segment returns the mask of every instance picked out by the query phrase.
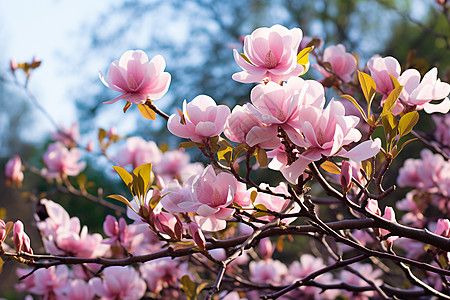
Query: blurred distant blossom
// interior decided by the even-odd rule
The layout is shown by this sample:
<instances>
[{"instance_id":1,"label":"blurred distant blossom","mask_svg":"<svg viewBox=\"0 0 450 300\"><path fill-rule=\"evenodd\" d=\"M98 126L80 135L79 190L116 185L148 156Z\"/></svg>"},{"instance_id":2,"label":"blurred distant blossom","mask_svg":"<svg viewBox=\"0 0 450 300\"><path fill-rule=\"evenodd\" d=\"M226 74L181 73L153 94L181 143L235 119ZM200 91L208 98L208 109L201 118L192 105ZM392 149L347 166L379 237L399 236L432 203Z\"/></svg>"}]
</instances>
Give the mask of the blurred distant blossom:
<instances>
[{"instance_id":1,"label":"blurred distant blossom","mask_svg":"<svg viewBox=\"0 0 450 300\"><path fill-rule=\"evenodd\" d=\"M102 273L103 274L102 278L96 277L90 279L89 284L94 294L106 300L122 299L123 300L137 300L142 298L146 289L145 281L140 277L139 273L133 267L127 266L123 267L119 266L113 266L105 269Z\"/></svg>"},{"instance_id":2,"label":"blurred distant blossom","mask_svg":"<svg viewBox=\"0 0 450 300\"><path fill-rule=\"evenodd\" d=\"M124 167L130 165L134 169L141 165L148 163L157 164L161 161L162 153L154 141L145 141L142 137L135 136L127 139L126 144L121 147L118 151L114 158L120 166Z\"/></svg>"},{"instance_id":3,"label":"blurred distant blossom","mask_svg":"<svg viewBox=\"0 0 450 300\"><path fill-rule=\"evenodd\" d=\"M69 271L68 267L64 265L60 265L58 266L53 266L47 269L43 268L37 270L34 274L34 285L27 291L41 296L42 296L42 299L59 299L62 295L68 283Z\"/></svg>"},{"instance_id":4,"label":"blurred distant blossom","mask_svg":"<svg viewBox=\"0 0 450 300\"><path fill-rule=\"evenodd\" d=\"M11 184L13 186L20 187L24 178L24 175L22 171L22 163L20 157L16 154L14 157L9 160L6 164L5 169L5 175L7 184Z\"/></svg>"},{"instance_id":5,"label":"blurred distant blossom","mask_svg":"<svg viewBox=\"0 0 450 300\"><path fill-rule=\"evenodd\" d=\"M77 148L73 148L69 150L62 142L57 142L49 145L43 157L43 160L47 168L43 170L43 175L49 178L59 177L63 175L72 176L76 176L85 168L86 162L79 162L81 155L81 150Z\"/></svg>"},{"instance_id":6,"label":"blurred distant blossom","mask_svg":"<svg viewBox=\"0 0 450 300\"><path fill-rule=\"evenodd\" d=\"M162 289L169 286L176 286L183 275L187 275L187 264L182 262L177 259L165 258L161 258L156 260L150 261L145 263L140 266L140 271L143 277L147 283L149 290L157 294L159 294Z\"/></svg>"},{"instance_id":7,"label":"blurred distant blossom","mask_svg":"<svg viewBox=\"0 0 450 300\"><path fill-rule=\"evenodd\" d=\"M149 61L148 56L142 50L129 50L123 54L119 60L112 62L108 70L106 79L100 71L99 76L104 85L123 94L109 101L103 103L110 104L122 99L134 104L144 104L148 99L155 100L159 99L165 95L168 90L171 79L170 73L164 72L166 65L164 58L160 55L155 56Z\"/></svg>"},{"instance_id":8,"label":"blurred distant blossom","mask_svg":"<svg viewBox=\"0 0 450 300\"><path fill-rule=\"evenodd\" d=\"M443 146L446 151L450 154L450 114L446 114L442 116L438 116L434 115L432 116L434 121L436 125L436 129L434 132L434 136L439 144Z\"/></svg>"},{"instance_id":9,"label":"blurred distant blossom","mask_svg":"<svg viewBox=\"0 0 450 300\"><path fill-rule=\"evenodd\" d=\"M59 295L60 299L63 300L84 300L93 299L94 295L88 283L81 279L75 278L73 278L68 280L66 285L60 289L60 291L61 295Z\"/></svg>"},{"instance_id":10,"label":"blurred distant blossom","mask_svg":"<svg viewBox=\"0 0 450 300\"><path fill-rule=\"evenodd\" d=\"M357 62L355 57L350 53L346 52L345 45L340 44L327 47L324 51L323 58L323 62L328 62L332 67L331 72L340 77L344 82L348 82L352 79L351 75L356 71L357 66ZM319 65L315 64L314 66L323 76L328 77L332 76L329 72Z\"/></svg>"},{"instance_id":11,"label":"blurred distant blossom","mask_svg":"<svg viewBox=\"0 0 450 300\"><path fill-rule=\"evenodd\" d=\"M262 260L257 262L252 260L249 265L250 273L250 277L252 281L257 283L280 284L283 282L283 278L288 274L288 269L285 264L277 260L268 259Z\"/></svg>"},{"instance_id":12,"label":"blurred distant blossom","mask_svg":"<svg viewBox=\"0 0 450 300\"><path fill-rule=\"evenodd\" d=\"M62 126L55 132L51 135L54 140L63 142L66 147L76 147L80 139L79 125L78 122L74 122L69 128L66 128Z\"/></svg>"},{"instance_id":13,"label":"blurred distant blossom","mask_svg":"<svg viewBox=\"0 0 450 300\"><path fill-rule=\"evenodd\" d=\"M383 282L379 277L384 273L379 269L373 269L373 266L369 264L355 263L351 265L354 270L358 272L365 278L371 281L379 287ZM359 286L366 286L367 282L357 275L351 272L343 269L339 275L340 280L345 283L350 285ZM371 297L375 296L377 292L373 291L362 292L355 295L354 292L346 291L341 292L346 295L352 299L363 300L367 300Z\"/></svg>"},{"instance_id":14,"label":"blurred distant blossom","mask_svg":"<svg viewBox=\"0 0 450 300\"><path fill-rule=\"evenodd\" d=\"M244 71L233 74L233 79L239 82L247 83L258 82L268 79L275 82L279 82L302 74L304 70L303 66L297 63L297 52L303 35L301 29L295 28L290 30L280 25L275 25L270 28L263 27L255 30L251 35L247 35L244 40L244 54L246 58L239 54L237 50L234 50L234 57L237 63Z\"/></svg>"}]
</instances>

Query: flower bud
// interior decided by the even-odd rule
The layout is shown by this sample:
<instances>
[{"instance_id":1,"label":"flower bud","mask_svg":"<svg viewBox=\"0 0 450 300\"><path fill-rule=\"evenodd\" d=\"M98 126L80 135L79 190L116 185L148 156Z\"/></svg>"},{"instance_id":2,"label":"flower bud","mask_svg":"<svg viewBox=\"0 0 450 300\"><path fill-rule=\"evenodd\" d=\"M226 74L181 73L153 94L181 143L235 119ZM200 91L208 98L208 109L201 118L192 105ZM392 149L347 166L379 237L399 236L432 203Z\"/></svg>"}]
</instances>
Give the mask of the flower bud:
<instances>
[{"instance_id":1,"label":"flower bud","mask_svg":"<svg viewBox=\"0 0 450 300\"><path fill-rule=\"evenodd\" d=\"M378 206L378 201L373 199L369 199L366 208L366 210L376 215L381 216L381 212Z\"/></svg>"},{"instance_id":2,"label":"flower bud","mask_svg":"<svg viewBox=\"0 0 450 300\"><path fill-rule=\"evenodd\" d=\"M15 70L19 68L18 65L17 61L15 59L11 59L10 62L10 69L13 74L15 73Z\"/></svg>"},{"instance_id":3,"label":"flower bud","mask_svg":"<svg viewBox=\"0 0 450 300\"><path fill-rule=\"evenodd\" d=\"M342 186L343 193L345 194L350 190L352 183L352 168L351 164L347 161L343 161L341 167L340 182Z\"/></svg>"},{"instance_id":4,"label":"flower bud","mask_svg":"<svg viewBox=\"0 0 450 300\"><path fill-rule=\"evenodd\" d=\"M0 245L3 242L6 237L6 225L4 221L0 219Z\"/></svg>"},{"instance_id":5,"label":"flower bud","mask_svg":"<svg viewBox=\"0 0 450 300\"><path fill-rule=\"evenodd\" d=\"M388 207L385 207L384 213L382 217L383 218L387 220L392 222L396 222L395 213L395 212L392 207L386 206ZM388 244L392 243L400 237L397 236L391 236L386 240ZM386 236L386 235L390 234L390 231L384 229L380 229L380 232L382 236Z\"/></svg>"},{"instance_id":6,"label":"flower bud","mask_svg":"<svg viewBox=\"0 0 450 300\"><path fill-rule=\"evenodd\" d=\"M22 165L20 157L16 155L8 161L5 167L5 174L7 182L7 184L10 184L15 187L20 187L22 183L24 176L23 172L22 171Z\"/></svg>"},{"instance_id":7,"label":"flower bud","mask_svg":"<svg viewBox=\"0 0 450 300\"><path fill-rule=\"evenodd\" d=\"M271 258L273 253L275 249L272 243L269 238L264 238L263 240L262 238L259 244L259 250L260 254L263 259L267 259Z\"/></svg>"},{"instance_id":8,"label":"flower bud","mask_svg":"<svg viewBox=\"0 0 450 300\"><path fill-rule=\"evenodd\" d=\"M170 238L180 241L182 239L182 235L183 227L181 221L178 216L168 213L160 211L159 213L153 213L153 218L155 228L161 233L169 235Z\"/></svg>"},{"instance_id":9,"label":"flower bud","mask_svg":"<svg viewBox=\"0 0 450 300\"><path fill-rule=\"evenodd\" d=\"M197 246L202 250L206 250L206 241L203 233L199 226L196 223L192 222L189 225L189 229L193 239Z\"/></svg>"},{"instance_id":10,"label":"flower bud","mask_svg":"<svg viewBox=\"0 0 450 300\"><path fill-rule=\"evenodd\" d=\"M28 236L24 231L24 227L23 223L19 220L14 223L13 232L14 247L15 247L17 253L22 252L20 251L32 254L33 252L31 248L30 242L30 238Z\"/></svg>"}]
</instances>

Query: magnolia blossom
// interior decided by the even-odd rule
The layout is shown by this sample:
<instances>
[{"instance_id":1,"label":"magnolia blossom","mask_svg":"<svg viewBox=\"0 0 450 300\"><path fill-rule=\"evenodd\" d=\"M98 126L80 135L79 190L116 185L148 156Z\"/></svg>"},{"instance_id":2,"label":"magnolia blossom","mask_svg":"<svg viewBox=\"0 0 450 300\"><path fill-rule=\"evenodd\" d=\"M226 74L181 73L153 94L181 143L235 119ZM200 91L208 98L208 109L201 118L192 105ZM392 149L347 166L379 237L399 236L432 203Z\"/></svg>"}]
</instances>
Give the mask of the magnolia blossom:
<instances>
[{"instance_id":1,"label":"magnolia blossom","mask_svg":"<svg viewBox=\"0 0 450 300\"><path fill-rule=\"evenodd\" d=\"M278 127L274 125L266 125L255 115L254 108L251 110L251 104L248 103L242 106L238 105L234 107L232 112L227 119L224 131L225 136L233 142L244 143L251 147L256 146L263 148L270 148L272 149L280 146L281 144L280 140L277 136Z\"/></svg>"},{"instance_id":2,"label":"magnolia blossom","mask_svg":"<svg viewBox=\"0 0 450 300\"><path fill-rule=\"evenodd\" d=\"M151 219L154 226L157 231L164 234L168 235L171 239L180 241L182 239L183 227L181 220L178 216L170 213L165 212L161 210L162 206L158 204L153 210L151 214Z\"/></svg>"},{"instance_id":3,"label":"magnolia blossom","mask_svg":"<svg viewBox=\"0 0 450 300\"><path fill-rule=\"evenodd\" d=\"M85 168L86 162L79 162L81 151L77 148L67 149L64 144L60 142L57 142L49 145L43 157L43 160L48 169L44 171L44 175L49 178L53 178L58 177L64 174L70 176L76 176Z\"/></svg>"},{"instance_id":4,"label":"magnolia blossom","mask_svg":"<svg viewBox=\"0 0 450 300\"><path fill-rule=\"evenodd\" d=\"M10 183L15 186L21 186L24 176L24 175L22 171L22 163L20 157L16 154L14 157L9 160L6 164L5 169L5 174L7 181L7 183Z\"/></svg>"},{"instance_id":5,"label":"magnolia blossom","mask_svg":"<svg viewBox=\"0 0 450 300\"><path fill-rule=\"evenodd\" d=\"M372 265L368 264L355 263L350 266L361 274L363 278L365 278L371 281L379 287L383 282L381 279L377 279L382 275L382 271L379 269L373 269ZM339 276L341 281L344 283L355 286L366 286L367 282L357 275L347 270L343 270ZM366 300L376 295L376 291L369 291L358 293L343 291L343 293L352 298L350 299Z\"/></svg>"},{"instance_id":6,"label":"magnolia blossom","mask_svg":"<svg viewBox=\"0 0 450 300\"><path fill-rule=\"evenodd\" d=\"M216 105L216 103L211 97L204 95L199 95L188 104L184 100L183 107L183 115L175 114L171 115L168 121L167 125L170 132L175 135L184 138L188 138L195 142L202 142L208 138L216 136L223 132L224 127L228 116L230 113L230 109L224 105Z\"/></svg>"},{"instance_id":7,"label":"magnolia blossom","mask_svg":"<svg viewBox=\"0 0 450 300\"><path fill-rule=\"evenodd\" d=\"M159 175L166 176L171 179L179 175L184 168L189 165L190 161L190 156L182 149L177 149L175 150L167 151L163 153L161 158L159 162L154 164L152 169L155 173Z\"/></svg>"},{"instance_id":8,"label":"magnolia blossom","mask_svg":"<svg viewBox=\"0 0 450 300\"><path fill-rule=\"evenodd\" d=\"M149 290L155 293L159 294L163 288L171 287L177 286L179 281L183 275L187 275L187 265L184 263L180 263L180 261L176 259L166 257L155 260L149 261L145 263L140 266L140 271L143 277L147 283Z\"/></svg>"},{"instance_id":9,"label":"magnolia blossom","mask_svg":"<svg viewBox=\"0 0 450 300\"><path fill-rule=\"evenodd\" d=\"M67 284L60 289L60 291L62 295L59 295L60 299L65 300L84 300L93 299L94 297L94 293L93 293L89 284L83 280L78 278L68 280Z\"/></svg>"},{"instance_id":10,"label":"magnolia blossom","mask_svg":"<svg viewBox=\"0 0 450 300\"><path fill-rule=\"evenodd\" d=\"M340 44L334 45L328 47L324 50L323 59L324 62L327 62L331 65L333 73L341 78L345 82L351 81L351 76L355 71L357 67L357 62L355 58L351 53L347 53L344 45ZM319 65L315 64L314 66L323 76L328 77L332 75Z\"/></svg>"},{"instance_id":11,"label":"magnolia blossom","mask_svg":"<svg viewBox=\"0 0 450 300\"><path fill-rule=\"evenodd\" d=\"M227 208L232 202L237 189L236 180L232 174L225 172L220 172L217 176L212 166L211 165L206 168L202 175L198 176L192 184L193 196L197 204L195 220L202 230L207 231L218 231L226 228L226 220L229 220L234 212L233 208Z\"/></svg>"},{"instance_id":12,"label":"magnolia blossom","mask_svg":"<svg viewBox=\"0 0 450 300\"><path fill-rule=\"evenodd\" d=\"M54 140L63 142L67 147L75 147L80 139L79 124L75 122L68 128L66 128L62 126L55 132L51 135Z\"/></svg>"},{"instance_id":13,"label":"magnolia blossom","mask_svg":"<svg viewBox=\"0 0 450 300\"><path fill-rule=\"evenodd\" d=\"M160 162L162 157L162 153L154 141L146 141L140 137L137 136L128 138L125 145L121 147L117 153L114 158L120 166L125 167L123 166L131 165L133 169L134 169L141 165L148 163L156 164Z\"/></svg>"},{"instance_id":14,"label":"magnolia blossom","mask_svg":"<svg viewBox=\"0 0 450 300\"><path fill-rule=\"evenodd\" d=\"M106 300L122 299L123 300L137 300L144 296L146 285L144 280L140 277L138 272L133 267L129 266L122 267L120 266L107 267L103 272L103 278L95 277L89 280L89 284L94 294Z\"/></svg>"},{"instance_id":15,"label":"magnolia blossom","mask_svg":"<svg viewBox=\"0 0 450 300\"><path fill-rule=\"evenodd\" d=\"M53 266L49 268L42 268L37 270L34 274L34 285L27 291L35 294L40 295L45 299L58 299L63 293L68 283L69 271L68 267L65 265L60 265L58 266Z\"/></svg>"},{"instance_id":16,"label":"magnolia blossom","mask_svg":"<svg viewBox=\"0 0 450 300\"><path fill-rule=\"evenodd\" d=\"M14 245L16 252L24 252L28 253L33 254L33 251L30 244L30 240L29 236L25 233L23 223L19 220L14 223L13 229L13 233Z\"/></svg>"},{"instance_id":17,"label":"magnolia blossom","mask_svg":"<svg viewBox=\"0 0 450 300\"><path fill-rule=\"evenodd\" d=\"M435 115L433 115L433 120L436 125L436 129L434 132L434 136L437 141L442 145L448 149L445 150L449 151L450 147L450 114L446 114L441 117L439 117Z\"/></svg>"},{"instance_id":18,"label":"magnolia blossom","mask_svg":"<svg viewBox=\"0 0 450 300\"><path fill-rule=\"evenodd\" d=\"M389 75L391 75L398 79L401 71L401 67L397 60L393 57L388 56L384 58L377 56L371 58L367 64L370 74L376 85L376 91L383 95L383 99L386 99L389 94L394 88L392 81Z\"/></svg>"},{"instance_id":19,"label":"magnolia blossom","mask_svg":"<svg viewBox=\"0 0 450 300\"><path fill-rule=\"evenodd\" d=\"M389 221L396 223L395 212L392 207L386 206L388 207L385 207L384 213L381 217ZM399 238L398 236L390 236L385 240L389 243L391 243L393 242ZM384 229L380 229L380 232L383 237L384 237L390 234L390 231Z\"/></svg>"},{"instance_id":20,"label":"magnolia blossom","mask_svg":"<svg viewBox=\"0 0 450 300\"><path fill-rule=\"evenodd\" d=\"M253 282L262 283L274 284L278 284L282 283L283 277L288 273L288 269L285 264L277 260L268 259L262 260L257 262L252 260L249 265L250 273L250 277Z\"/></svg>"},{"instance_id":21,"label":"magnolia blossom","mask_svg":"<svg viewBox=\"0 0 450 300\"><path fill-rule=\"evenodd\" d=\"M245 58L239 54L237 50L234 50L234 57L236 62L244 71L233 74L233 79L239 82L247 83L260 82L267 78L271 81L277 82L289 79L289 78L301 75L304 71L303 65L297 64L297 53L302 37L302 31L298 27L290 30L280 25L275 25L270 28L263 27L255 30L252 34L245 37L244 44L244 52Z\"/></svg>"},{"instance_id":22,"label":"magnolia blossom","mask_svg":"<svg viewBox=\"0 0 450 300\"><path fill-rule=\"evenodd\" d=\"M148 57L142 50L129 50L122 55L120 59L111 63L105 78L100 71L99 76L104 85L123 94L109 101L103 103L110 104L122 99L134 104L144 104L148 99L157 100L164 96L168 89L170 84L171 78L170 74L164 71L166 64L164 58L158 54L149 61Z\"/></svg>"},{"instance_id":23,"label":"magnolia blossom","mask_svg":"<svg viewBox=\"0 0 450 300\"><path fill-rule=\"evenodd\" d=\"M110 215L107 215L103 224L103 232L111 238L103 240L103 243L108 244L113 244L116 242L118 242L126 247L130 243L129 238L127 224L124 218L120 218L117 222L116 218Z\"/></svg>"}]
</instances>

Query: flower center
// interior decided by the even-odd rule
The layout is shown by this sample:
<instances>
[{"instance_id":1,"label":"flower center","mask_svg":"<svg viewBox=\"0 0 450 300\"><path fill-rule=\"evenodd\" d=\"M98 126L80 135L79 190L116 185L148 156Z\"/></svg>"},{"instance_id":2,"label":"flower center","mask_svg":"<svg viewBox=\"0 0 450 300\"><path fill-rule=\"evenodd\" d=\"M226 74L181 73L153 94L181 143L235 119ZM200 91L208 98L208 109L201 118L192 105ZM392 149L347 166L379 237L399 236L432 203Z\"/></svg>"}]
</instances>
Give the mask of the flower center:
<instances>
[{"instance_id":1,"label":"flower center","mask_svg":"<svg viewBox=\"0 0 450 300\"><path fill-rule=\"evenodd\" d=\"M275 68L277 65L277 60L275 56L272 52L273 51L269 50L266 55L265 58L265 66L270 69Z\"/></svg>"},{"instance_id":2,"label":"flower center","mask_svg":"<svg viewBox=\"0 0 450 300\"><path fill-rule=\"evenodd\" d=\"M132 74L128 74L127 78L127 82L129 89L134 91L135 90L138 88L138 85L135 79Z\"/></svg>"}]
</instances>

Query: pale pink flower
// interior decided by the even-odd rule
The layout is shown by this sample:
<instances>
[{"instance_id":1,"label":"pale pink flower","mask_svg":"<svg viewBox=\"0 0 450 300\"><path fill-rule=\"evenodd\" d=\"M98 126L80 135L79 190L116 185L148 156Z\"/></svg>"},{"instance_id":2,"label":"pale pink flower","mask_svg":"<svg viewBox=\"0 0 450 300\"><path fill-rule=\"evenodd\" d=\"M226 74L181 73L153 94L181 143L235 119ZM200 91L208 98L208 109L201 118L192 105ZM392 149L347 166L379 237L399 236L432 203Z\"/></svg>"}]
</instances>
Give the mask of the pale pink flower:
<instances>
[{"instance_id":1,"label":"pale pink flower","mask_svg":"<svg viewBox=\"0 0 450 300\"><path fill-rule=\"evenodd\" d=\"M127 139L126 144L119 149L117 154L114 158L120 166L124 167L128 165L131 165L133 169L137 168L138 166L149 163L157 164L161 161L162 153L154 141L145 141L143 138L136 136Z\"/></svg>"},{"instance_id":2,"label":"pale pink flower","mask_svg":"<svg viewBox=\"0 0 450 300\"><path fill-rule=\"evenodd\" d=\"M450 109L450 101L448 97L450 90L450 85L437 78L438 69L434 67L423 76L422 80L419 72L414 69L405 70L398 78L399 83L404 86L400 98L404 104L415 107L415 110L419 110L423 109L430 114L436 112L447 113ZM440 104L435 104L429 103L434 100L443 100Z\"/></svg>"},{"instance_id":3,"label":"pale pink flower","mask_svg":"<svg viewBox=\"0 0 450 300\"><path fill-rule=\"evenodd\" d=\"M116 241L117 242L127 248L131 242L130 237L128 233L128 227L126 222L124 218L120 218L117 222L116 218L110 215L107 215L103 224L103 229L105 234L111 238L103 239L102 243L113 245Z\"/></svg>"},{"instance_id":4,"label":"pale pink flower","mask_svg":"<svg viewBox=\"0 0 450 300\"><path fill-rule=\"evenodd\" d=\"M382 279L377 279L384 273L379 269L374 270L372 265L368 264L355 263L350 266L357 271L365 278L371 281L378 286L379 286L383 283ZM347 270L343 270L339 275L340 279L343 283L356 286L367 286L367 282L365 281L357 275ZM352 299L363 300L367 300L371 297L375 296L377 292L371 291L362 292L357 294L353 292L342 291L341 292Z\"/></svg>"},{"instance_id":5,"label":"pale pink flower","mask_svg":"<svg viewBox=\"0 0 450 300\"><path fill-rule=\"evenodd\" d=\"M391 222L392 222L396 223L395 212L392 207L387 206L386 208L385 206L384 214L382 215L382 219L383 218ZM386 241L389 243L392 243L400 237L396 236L389 236ZM390 231L380 228L380 232L383 237L391 233L390 232Z\"/></svg>"},{"instance_id":6,"label":"pale pink flower","mask_svg":"<svg viewBox=\"0 0 450 300\"><path fill-rule=\"evenodd\" d=\"M91 288L88 283L81 279L77 278L69 280L68 280L67 284L63 287L62 286L61 291L62 295L59 295L60 299L65 300L87 300L92 299L94 298L94 294L91 289Z\"/></svg>"},{"instance_id":7,"label":"pale pink flower","mask_svg":"<svg viewBox=\"0 0 450 300\"><path fill-rule=\"evenodd\" d=\"M184 263L180 263L180 261L176 259L166 257L146 262L140 266L140 271L143 277L147 283L149 290L158 294L164 288L173 287L177 287L182 276L187 274L187 265Z\"/></svg>"},{"instance_id":8,"label":"pale pink flower","mask_svg":"<svg viewBox=\"0 0 450 300\"><path fill-rule=\"evenodd\" d=\"M5 175L8 183L12 184L14 186L20 187L24 178L24 175L22 171L22 163L20 157L16 154L14 157L9 160L6 164L5 169Z\"/></svg>"},{"instance_id":9,"label":"pale pink flower","mask_svg":"<svg viewBox=\"0 0 450 300\"><path fill-rule=\"evenodd\" d=\"M254 282L259 283L278 284L282 283L284 276L286 276L288 272L288 269L285 264L277 260L268 259L266 260L262 260L257 262L252 260L249 265L250 273L250 279Z\"/></svg>"},{"instance_id":10,"label":"pale pink flower","mask_svg":"<svg viewBox=\"0 0 450 300\"><path fill-rule=\"evenodd\" d=\"M66 147L75 147L80 139L79 124L75 122L68 128L61 126L58 130L58 131L52 133L51 136L54 140L63 142Z\"/></svg>"},{"instance_id":11,"label":"pale pink flower","mask_svg":"<svg viewBox=\"0 0 450 300\"><path fill-rule=\"evenodd\" d=\"M407 193L405 198L400 201L396 202L396 208L400 210L406 211L401 220L403 224L409 224L415 227L424 227L424 223L425 219L424 214L423 216L422 211L425 207L420 208L414 199L416 195L420 197L422 196L417 195L417 189ZM428 205L424 202L421 206Z\"/></svg>"},{"instance_id":12,"label":"pale pink flower","mask_svg":"<svg viewBox=\"0 0 450 300\"><path fill-rule=\"evenodd\" d=\"M111 63L105 79L100 71L99 76L104 85L122 94L114 99L103 103L108 104L113 103L121 99L123 99L131 103L140 104L144 104L147 99L155 100L159 99L165 95L169 87L171 79L170 73L164 72L166 65L164 58L158 54L149 61L148 57L142 50L129 50L122 55L120 59Z\"/></svg>"},{"instance_id":13,"label":"pale pink flower","mask_svg":"<svg viewBox=\"0 0 450 300\"><path fill-rule=\"evenodd\" d=\"M53 266L47 269L43 268L37 270L34 274L34 286L29 289L29 292L42 296L42 299L50 300L53 299L59 299L63 292L68 282L69 272L69 268L65 265L60 265L55 267Z\"/></svg>"},{"instance_id":14,"label":"pale pink flower","mask_svg":"<svg viewBox=\"0 0 450 300\"><path fill-rule=\"evenodd\" d=\"M248 60L245 59L234 49L234 57L236 62L244 71L233 74L233 79L239 82L247 83L260 82L267 78L272 81L277 82L289 79L291 77L301 75L304 70L303 66L297 63L297 52L302 36L302 31L298 27L290 30L280 25L275 25L270 28L263 27L255 30L252 34L245 37L244 44L244 54Z\"/></svg>"},{"instance_id":15,"label":"pale pink flower","mask_svg":"<svg viewBox=\"0 0 450 300\"><path fill-rule=\"evenodd\" d=\"M368 61L367 65L370 71L370 74L376 85L376 91L383 95L383 99L386 99L389 94L394 88L392 81L389 75L391 75L398 79L401 71L401 67L399 63L395 58L390 56L382 58L378 56L374 56Z\"/></svg>"},{"instance_id":16,"label":"pale pink flower","mask_svg":"<svg viewBox=\"0 0 450 300\"><path fill-rule=\"evenodd\" d=\"M258 245L258 249L261 257L264 259L270 259L275 249L275 248L270 240L270 238L264 238L262 239L261 239Z\"/></svg>"},{"instance_id":17,"label":"pale pink flower","mask_svg":"<svg viewBox=\"0 0 450 300\"><path fill-rule=\"evenodd\" d=\"M41 233L45 236L55 235L58 228L61 226L68 228L73 227L75 223L78 224L74 217L71 219L69 215L65 209L61 205L54 202L50 200L45 199L41 199L39 202L38 211L44 212L42 214L48 216L44 219L42 221L37 213L35 216L36 224Z\"/></svg>"},{"instance_id":18,"label":"pale pink flower","mask_svg":"<svg viewBox=\"0 0 450 300\"><path fill-rule=\"evenodd\" d=\"M323 57L323 61L330 63L333 73L338 76L345 82L351 81L351 76L355 71L357 67L357 62L354 56L350 53L346 52L345 45L340 44L327 47L324 51ZM323 76L328 77L332 75L319 65L315 64L314 66Z\"/></svg>"},{"instance_id":19,"label":"pale pink flower","mask_svg":"<svg viewBox=\"0 0 450 300\"><path fill-rule=\"evenodd\" d=\"M45 177L52 178L58 177L64 174L70 176L76 176L85 168L86 162L79 162L81 154L81 150L77 148L67 149L62 142L57 142L49 145L43 157L43 160L47 168L47 169L44 173Z\"/></svg>"},{"instance_id":20,"label":"pale pink flower","mask_svg":"<svg viewBox=\"0 0 450 300\"><path fill-rule=\"evenodd\" d=\"M194 200L197 204L195 220L202 230L207 231L218 231L226 228L226 220L230 220L235 209L227 208L232 202L237 189L236 179L232 174L225 172L220 172L217 176L211 164L204 171L202 175L197 176L192 185L193 196Z\"/></svg>"},{"instance_id":21,"label":"pale pink flower","mask_svg":"<svg viewBox=\"0 0 450 300\"><path fill-rule=\"evenodd\" d=\"M113 300L117 299L128 300L137 300L143 298L146 288L145 282L136 270L130 266L120 267L122 266L113 266L106 268L103 272L103 279L95 277L89 280L89 284L94 294L105 300Z\"/></svg>"},{"instance_id":22,"label":"pale pink flower","mask_svg":"<svg viewBox=\"0 0 450 300\"><path fill-rule=\"evenodd\" d=\"M153 171L159 175L165 177L169 179L175 178L179 175L183 168L189 165L190 161L190 156L182 149L177 149L175 150L167 151L162 154L161 160L153 165Z\"/></svg>"},{"instance_id":23,"label":"pale pink flower","mask_svg":"<svg viewBox=\"0 0 450 300\"><path fill-rule=\"evenodd\" d=\"M450 148L450 114L446 114L444 115L439 117L435 115L432 116L433 120L436 125L436 129L434 132L434 136L437 141L442 145L447 148L447 152Z\"/></svg>"},{"instance_id":24,"label":"pale pink flower","mask_svg":"<svg viewBox=\"0 0 450 300\"><path fill-rule=\"evenodd\" d=\"M233 142L244 143L251 147L258 146L262 148L268 148L272 149L280 146L281 144L280 140L277 136L278 127L274 125L265 125L255 114L255 109L251 110L249 107L252 105L248 103L242 106L238 105L234 107L232 112L227 119L224 131L225 136Z\"/></svg>"},{"instance_id":25,"label":"pale pink flower","mask_svg":"<svg viewBox=\"0 0 450 300\"><path fill-rule=\"evenodd\" d=\"M170 132L175 135L184 138L188 138L195 142L202 142L209 137L213 137L222 134L227 118L230 113L230 109L224 105L216 105L216 103L211 97L204 95L199 95L187 104L185 99L183 106L183 117L178 114L171 115L167 125Z\"/></svg>"},{"instance_id":26,"label":"pale pink flower","mask_svg":"<svg viewBox=\"0 0 450 300\"><path fill-rule=\"evenodd\" d=\"M25 292L29 293L31 288L35 286L35 282L34 278L35 274L29 274L31 273L33 269L31 268L17 268L15 272L16 272L17 277L20 278L26 275L30 275L25 278L21 280L17 283L14 286L15 290L21 292Z\"/></svg>"},{"instance_id":27,"label":"pale pink flower","mask_svg":"<svg viewBox=\"0 0 450 300\"><path fill-rule=\"evenodd\" d=\"M173 180L170 182L161 190L161 194L165 196L161 200L161 204L164 209L172 213L184 213L189 212L193 213L197 211L198 205L193 196L192 186L193 182L196 177L192 176L185 182L181 185L177 180Z\"/></svg>"},{"instance_id":28,"label":"pale pink flower","mask_svg":"<svg viewBox=\"0 0 450 300\"><path fill-rule=\"evenodd\" d=\"M381 216L381 210L380 210L378 205L378 201L374 199L369 199L366 206L366 210L376 215Z\"/></svg>"}]
</instances>

